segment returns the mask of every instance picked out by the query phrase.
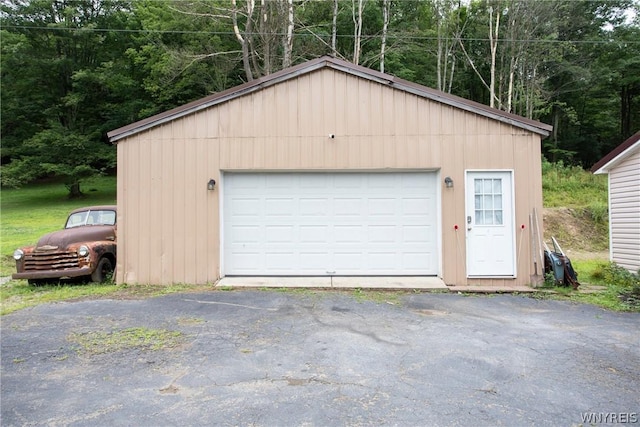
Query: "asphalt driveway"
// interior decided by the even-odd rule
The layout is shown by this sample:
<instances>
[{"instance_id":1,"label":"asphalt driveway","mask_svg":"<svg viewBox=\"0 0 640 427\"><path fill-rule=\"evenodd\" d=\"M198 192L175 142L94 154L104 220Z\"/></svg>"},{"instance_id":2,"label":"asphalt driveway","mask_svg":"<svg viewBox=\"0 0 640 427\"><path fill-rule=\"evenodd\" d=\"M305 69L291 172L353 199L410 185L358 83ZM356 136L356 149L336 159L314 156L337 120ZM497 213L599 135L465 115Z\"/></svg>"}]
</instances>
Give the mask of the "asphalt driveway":
<instances>
[{"instance_id":1,"label":"asphalt driveway","mask_svg":"<svg viewBox=\"0 0 640 427\"><path fill-rule=\"evenodd\" d=\"M94 300L44 305L5 316L1 318L1 422L3 426L154 426L247 425L262 426L315 425L524 426L589 424L588 417L639 425L640 399L640 315L636 313L613 313L591 306L512 295L472 296L449 294L389 294L389 301L357 298L354 293L251 291L215 292L200 294L177 294L143 300ZM182 332L180 343L162 348L109 348L113 343L103 342L105 352L84 353L72 338L91 332L115 332L130 328Z\"/></svg>"}]
</instances>

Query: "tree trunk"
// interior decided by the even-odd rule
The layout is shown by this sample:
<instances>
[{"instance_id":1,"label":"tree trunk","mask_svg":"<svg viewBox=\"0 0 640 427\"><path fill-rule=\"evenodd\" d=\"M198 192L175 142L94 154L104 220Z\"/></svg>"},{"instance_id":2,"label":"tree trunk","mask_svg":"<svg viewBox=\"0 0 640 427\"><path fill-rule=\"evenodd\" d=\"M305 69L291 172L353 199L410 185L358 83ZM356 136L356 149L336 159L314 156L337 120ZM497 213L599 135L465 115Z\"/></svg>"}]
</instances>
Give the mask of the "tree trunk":
<instances>
[{"instance_id":1,"label":"tree trunk","mask_svg":"<svg viewBox=\"0 0 640 427\"><path fill-rule=\"evenodd\" d=\"M439 15L439 11L436 11L438 21L437 26L437 86L437 90L443 91L444 84L443 81L443 70L442 72L443 64L443 52L442 28L441 18Z\"/></svg>"},{"instance_id":2,"label":"tree trunk","mask_svg":"<svg viewBox=\"0 0 640 427\"><path fill-rule=\"evenodd\" d=\"M517 63L517 59L513 55L510 59L509 79L508 86L507 101L507 105L506 112L512 112L512 105L514 93L514 84L515 74Z\"/></svg>"},{"instance_id":3,"label":"tree trunk","mask_svg":"<svg viewBox=\"0 0 640 427\"><path fill-rule=\"evenodd\" d=\"M232 0L232 17L234 34L241 45L243 66L247 80L247 81L251 81L254 79L250 63L250 54L249 50L248 41L244 38L240 32L238 24L237 13L237 0ZM246 25L248 26L250 21L250 14ZM250 7L248 4L248 8Z\"/></svg>"},{"instance_id":4,"label":"tree trunk","mask_svg":"<svg viewBox=\"0 0 640 427\"><path fill-rule=\"evenodd\" d=\"M620 91L621 109L620 113L621 115L621 125L620 130L622 140L626 139L633 134L632 125L632 106L634 94L638 92L634 90L632 85L627 84L622 86Z\"/></svg>"},{"instance_id":5,"label":"tree trunk","mask_svg":"<svg viewBox=\"0 0 640 427\"><path fill-rule=\"evenodd\" d=\"M361 51L361 43L362 25L364 2L366 0L356 0L352 0L353 10L352 14L353 18L354 26L354 40L353 63L357 65L359 64L359 62ZM357 13L356 10L356 1L357 1Z\"/></svg>"},{"instance_id":6,"label":"tree trunk","mask_svg":"<svg viewBox=\"0 0 640 427\"><path fill-rule=\"evenodd\" d=\"M500 11L496 12L495 23L495 30L493 24L493 16L494 10L492 6L489 9L489 36L491 57L490 68L490 107L494 108L496 95L495 85L496 81L496 57L498 40L500 17Z\"/></svg>"},{"instance_id":7,"label":"tree trunk","mask_svg":"<svg viewBox=\"0 0 640 427\"><path fill-rule=\"evenodd\" d=\"M332 56L335 57L337 56L336 46L337 30L338 3L338 0L333 0L332 26L332 35L331 44Z\"/></svg>"},{"instance_id":8,"label":"tree trunk","mask_svg":"<svg viewBox=\"0 0 640 427\"><path fill-rule=\"evenodd\" d=\"M386 44L388 28L389 23L390 7L390 0L383 0L382 10L383 14L383 25L381 47L380 66L380 70L383 74L385 71L385 62Z\"/></svg>"},{"instance_id":9,"label":"tree trunk","mask_svg":"<svg viewBox=\"0 0 640 427\"><path fill-rule=\"evenodd\" d=\"M66 186L69 192L68 197L70 199L74 199L81 198L83 195L82 191L81 193L80 183L81 182L77 181L67 185Z\"/></svg>"},{"instance_id":10,"label":"tree trunk","mask_svg":"<svg viewBox=\"0 0 640 427\"><path fill-rule=\"evenodd\" d=\"M268 28L269 18L269 12L266 0L261 0L259 23L259 31L262 42L263 71L262 75L268 75L272 73L271 37L272 37L270 29Z\"/></svg>"},{"instance_id":11,"label":"tree trunk","mask_svg":"<svg viewBox=\"0 0 640 427\"><path fill-rule=\"evenodd\" d=\"M283 47L283 68L289 68L292 64L293 35L294 25L294 15L293 0L286 0L287 5L287 27L286 36L284 40Z\"/></svg>"}]
</instances>

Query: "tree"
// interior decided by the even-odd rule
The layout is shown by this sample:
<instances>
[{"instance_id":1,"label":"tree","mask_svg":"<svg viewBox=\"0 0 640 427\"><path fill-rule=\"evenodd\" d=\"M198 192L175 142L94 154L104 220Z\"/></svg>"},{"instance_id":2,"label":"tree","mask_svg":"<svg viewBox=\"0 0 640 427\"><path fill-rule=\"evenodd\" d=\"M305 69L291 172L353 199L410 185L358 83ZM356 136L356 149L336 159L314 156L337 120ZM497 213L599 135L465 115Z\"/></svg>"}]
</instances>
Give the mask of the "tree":
<instances>
[{"instance_id":1,"label":"tree","mask_svg":"<svg viewBox=\"0 0 640 427\"><path fill-rule=\"evenodd\" d=\"M117 0L33 1L7 0L1 6L2 22L4 30L2 64L2 105L3 163L2 184L16 186L47 176L63 178L73 198L81 195L80 182L86 177L115 167L115 148L107 144L105 134L111 124L123 122L102 120L110 115L99 108L102 102L114 99L104 75L109 63L120 60L124 35L102 30L111 26L120 27L126 22L129 10L129 2ZM121 118L129 120L136 114Z\"/></svg>"},{"instance_id":2,"label":"tree","mask_svg":"<svg viewBox=\"0 0 640 427\"><path fill-rule=\"evenodd\" d=\"M557 4L555 25L560 51L546 62L544 89L549 94L543 119L554 125L554 134L545 142L544 152L551 160L561 160L589 167L624 139L621 133L622 113L621 104L626 83L637 82L637 75L634 71L639 47L637 43L638 22L624 24L626 11L638 8L637 3L621 0L582 2L562 1Z\"/></svg>"}]
</instances>

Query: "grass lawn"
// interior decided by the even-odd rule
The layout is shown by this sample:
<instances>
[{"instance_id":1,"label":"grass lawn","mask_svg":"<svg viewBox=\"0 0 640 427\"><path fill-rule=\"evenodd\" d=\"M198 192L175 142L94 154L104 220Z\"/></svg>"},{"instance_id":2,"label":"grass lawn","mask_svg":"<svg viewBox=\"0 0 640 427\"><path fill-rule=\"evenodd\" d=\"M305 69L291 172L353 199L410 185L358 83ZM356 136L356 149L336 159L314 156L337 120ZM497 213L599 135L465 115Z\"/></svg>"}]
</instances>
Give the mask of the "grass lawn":
<instances>
[{"instance_id":1,"label":"grass lawn","mask_svg":"<svg viewBox=\"0 0 640 427\"><path fill-rule=\"evenodd\" d=\"M82 188L85 196L78 199L67 199L67 190L62 183L51 183L26 186L19 189L2 189L0 196L0 276L7 276L15 272L15 265L12 256L15 249L24 246L33 245L43 234L61 229L64 225L69 212L76 208L91 205L116 204L116 178L109 176L94 178L83 183Z\"/></svg>"}]
</instances>

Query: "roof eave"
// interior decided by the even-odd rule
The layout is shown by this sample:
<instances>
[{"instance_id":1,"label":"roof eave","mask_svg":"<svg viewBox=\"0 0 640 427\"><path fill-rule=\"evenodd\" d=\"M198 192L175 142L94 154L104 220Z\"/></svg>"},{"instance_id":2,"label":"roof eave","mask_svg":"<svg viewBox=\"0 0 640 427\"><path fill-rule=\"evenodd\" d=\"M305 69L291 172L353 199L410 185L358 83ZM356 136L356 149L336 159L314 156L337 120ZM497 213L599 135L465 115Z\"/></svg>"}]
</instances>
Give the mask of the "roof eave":
<instances>
[{"instance_id":1,"label":"roof eave","mask_svg":"<svg viewBox=\"0 0 640 427\"><path fill-rule=\"evenodd\" d=\"M602 174L608 174L610 170L623 160L632 152L637 148L640 148L640 132L633 136L638 137L636 141L611 158L605 163L601 165L597 162L592 168L592 173L597 175ZM606 156L603 160L608 158ZM616 150L614 149L612 153Z\"/></svg>"}]
</instances>

